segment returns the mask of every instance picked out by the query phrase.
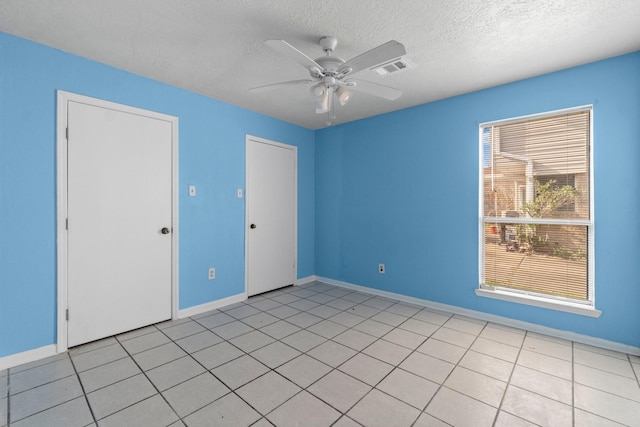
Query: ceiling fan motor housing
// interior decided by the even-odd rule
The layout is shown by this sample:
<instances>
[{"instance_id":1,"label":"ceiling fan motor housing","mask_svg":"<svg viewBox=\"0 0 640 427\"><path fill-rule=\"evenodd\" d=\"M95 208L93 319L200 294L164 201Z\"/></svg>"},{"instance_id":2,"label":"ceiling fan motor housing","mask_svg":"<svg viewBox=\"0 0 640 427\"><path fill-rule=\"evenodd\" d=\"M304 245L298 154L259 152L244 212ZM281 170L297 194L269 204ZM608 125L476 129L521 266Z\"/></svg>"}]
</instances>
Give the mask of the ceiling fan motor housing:
<instances>
[{"instance_id":1,"label":"ceiling fan motor housing","mask_svg":"<svg viewBox=\"0 0 640 427\"><path fill-rule=\"evenodd\" d=\"M326 57L321 57L314 60L322 67L324 71L324 75L333 75L335 76L338 72L339 68L343 65L345 61L339 58L330 56L324 56Z\"/></svg>"}]
</instances>

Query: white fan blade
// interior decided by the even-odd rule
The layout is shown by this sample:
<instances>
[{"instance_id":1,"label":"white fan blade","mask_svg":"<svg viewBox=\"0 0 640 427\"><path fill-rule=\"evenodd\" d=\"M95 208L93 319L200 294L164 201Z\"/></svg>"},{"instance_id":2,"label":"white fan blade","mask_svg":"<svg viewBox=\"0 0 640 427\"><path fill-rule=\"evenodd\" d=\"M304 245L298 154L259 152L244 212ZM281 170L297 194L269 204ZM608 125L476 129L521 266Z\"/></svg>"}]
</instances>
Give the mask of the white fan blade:
<instances>
[{"instance_id":1,"label":"white fan blade","mask_svg":"<svg viewBox=\"0 0 640 427\"><path fill-rule=\"evenodd\" d=\"M355 83L355 86L351 86L347 84L347 88L366 93L389 100L396 100L402 95L403 91L399 89L363 80L350 79L344 83L348 83L350 82Z\"/></svg>"},{"instance_id":2,"label":"white fan blade","mask_svg":"<svg viewBox=\"0 0 640 427\"><path fill-rule=\"evenodd\" d=\"M406 54L406 51L404 45L394 40L392 40L368 51L345 62L338 71L338 73L351 69L347 74L352 75L362 70L394 60Z\"/></svg>"},{"instance_id":3,"label":"white fan blade","mask_svg":"<svg viewBox=\"0 0 640 427\"><path fill-rule=\"evenodd\" d=\"M323 68L312 59L303 53L287 42L283 40L266 40L264 43L271 48L275 50L284 56L303 66L304 68L309 69L316 69L321 72Z\"/></svg>"},{"instance_id":4,"label":"white fan blade","mask_svg":"<svg viewBox=\"0 0 640 427\"><path fill-rule=\"evenodd\" d=\"M304 79L302 80L297 80L281 82L247 89L251 92L260 92L285 86L294 86L310 84L316 81L308 79Z\"/></svg>"}]
</instances>

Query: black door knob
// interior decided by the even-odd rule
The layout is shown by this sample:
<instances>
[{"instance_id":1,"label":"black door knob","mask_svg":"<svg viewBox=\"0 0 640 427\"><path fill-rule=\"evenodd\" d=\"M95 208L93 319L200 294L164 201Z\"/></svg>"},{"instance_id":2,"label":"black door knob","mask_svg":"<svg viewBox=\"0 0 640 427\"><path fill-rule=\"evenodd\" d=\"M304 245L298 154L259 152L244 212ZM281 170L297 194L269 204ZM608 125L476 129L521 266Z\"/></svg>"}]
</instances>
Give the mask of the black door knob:
<instances>
[{"instance_id":1,"label":"black door knob","mask_svg":"<svg viewBox=\"0 0 640 427\"><path fill-rule=\"evenodd\" d=\"M161 229L161 233L164 234L168 234L170 233L170 229L166 227L164 227Z\"/></svg>"},{"instance_id":2,"label":"black door knob","mask_svg":"<svg viewBox=\"0 0 640 427\"><path fill-rule=\"evenodd\" d=\"M251 224L250 227L251 229L255 229L256 228L256 224Z\"/></svg>"}]
</instances>

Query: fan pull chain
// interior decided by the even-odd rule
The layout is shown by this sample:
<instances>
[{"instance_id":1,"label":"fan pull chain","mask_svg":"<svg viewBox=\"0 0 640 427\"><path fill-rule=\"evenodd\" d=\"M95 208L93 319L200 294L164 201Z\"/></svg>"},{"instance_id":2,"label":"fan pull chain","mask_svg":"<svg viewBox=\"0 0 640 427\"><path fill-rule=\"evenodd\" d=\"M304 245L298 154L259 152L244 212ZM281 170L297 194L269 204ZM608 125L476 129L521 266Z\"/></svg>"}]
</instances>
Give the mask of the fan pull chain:
<instances>
[{"instance_id":1,"label":"fan pull chain","mask_svg":"<svg viewBox=\"0 0 640 427\"><path fill-rule=\"evenodd\" d=\"M328 94L329 97L328 102L329 106L328 115L327 125L331 125L333 120L336 118L335 111L335 95L334 97L335 90L335 86L332 86L327 89L329 89Z\"/></svg>"}]
</instances>

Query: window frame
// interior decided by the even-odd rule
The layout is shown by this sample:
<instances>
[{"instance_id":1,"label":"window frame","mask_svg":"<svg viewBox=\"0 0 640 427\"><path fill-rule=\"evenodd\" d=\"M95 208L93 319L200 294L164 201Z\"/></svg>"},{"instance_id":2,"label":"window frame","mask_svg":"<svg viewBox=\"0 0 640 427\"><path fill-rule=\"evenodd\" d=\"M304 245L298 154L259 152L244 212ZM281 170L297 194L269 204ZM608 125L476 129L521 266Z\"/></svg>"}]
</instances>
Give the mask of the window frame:
<instances>
[{"instance_id":1,"label":"window frame","mask_svg":"<svg viewBox=\"0 0 640 427\"><path fill-rule=\"evenodd\" d=\"M602 313L595 308L595 253L594 184L593 151L594 144L593 135L593 127L594 117L593 104L568 108L480 123L478 127L479 153L478 157L479 161L478 247L479 251L478 280L479 286L475 290L476 295L496 299L514 302L594 317L599 317ZM541 119L580 112L589 112L589 157L588 161L589 169L588 183L589 187L589 219L538 218L532 219L521 218L516 222L523 223L570 225L581 225L587 227L587 283L588 299L584 301L544 294L485 284L485 226L490 223L513 223L513 218L490 217L484 215L484 163L486 154L484 148L483 129L492 126L500 126L524 121Z\"/></svg>"}]
</instances>

